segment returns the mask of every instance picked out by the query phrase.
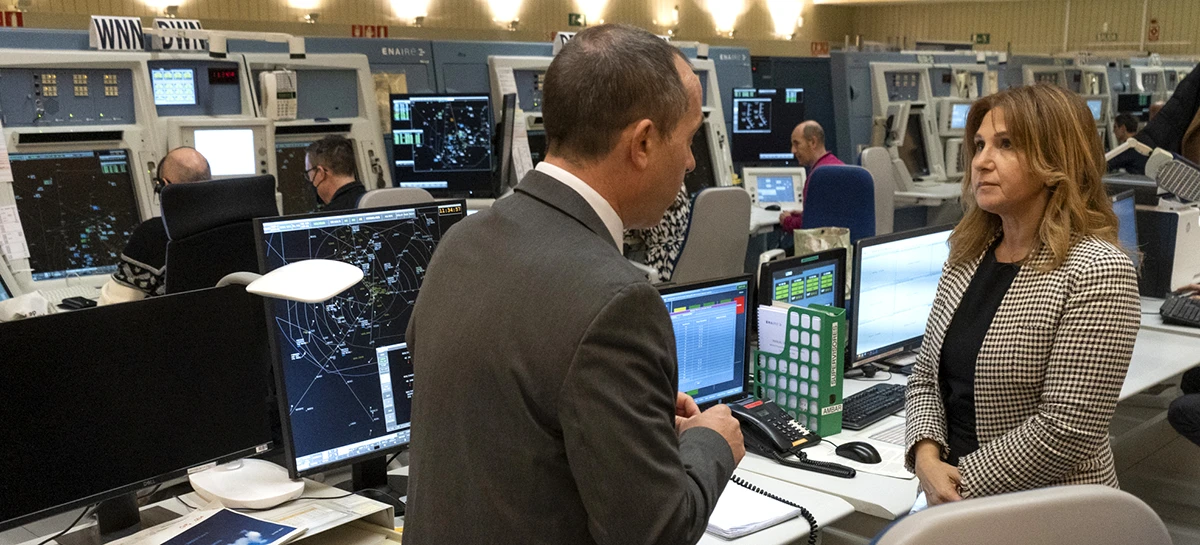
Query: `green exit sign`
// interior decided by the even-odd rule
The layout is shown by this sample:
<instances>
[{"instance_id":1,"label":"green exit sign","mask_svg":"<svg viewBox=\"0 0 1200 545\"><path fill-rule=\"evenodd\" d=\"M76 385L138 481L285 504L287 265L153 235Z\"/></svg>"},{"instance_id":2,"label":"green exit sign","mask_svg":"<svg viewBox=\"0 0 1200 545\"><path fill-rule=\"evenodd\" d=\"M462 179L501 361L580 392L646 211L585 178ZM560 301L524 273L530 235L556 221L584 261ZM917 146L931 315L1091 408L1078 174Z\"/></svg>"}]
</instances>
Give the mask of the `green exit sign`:
<instances>
[{"instance_id":1,"label":"green exit sign","mask_svg":"<svg viewBox=\"0 0 1200 545\"><path fill-rule=\"evenodd\" d=\"M568 25L574 27L580 27L584 26L584 22L585 20L583 15L578 13L568 13Z\"/></svg>"},{"instance_id":2,"label":"green exit sign","mask_svg":"<svg viewBox=\"0 0 1200 545\"><path fill-rule=\"evenodd\" d=\"M977 33L972 35L972 42L977 45L986 45L991 43L990 33Z\"/></svg>"}]
</instances>

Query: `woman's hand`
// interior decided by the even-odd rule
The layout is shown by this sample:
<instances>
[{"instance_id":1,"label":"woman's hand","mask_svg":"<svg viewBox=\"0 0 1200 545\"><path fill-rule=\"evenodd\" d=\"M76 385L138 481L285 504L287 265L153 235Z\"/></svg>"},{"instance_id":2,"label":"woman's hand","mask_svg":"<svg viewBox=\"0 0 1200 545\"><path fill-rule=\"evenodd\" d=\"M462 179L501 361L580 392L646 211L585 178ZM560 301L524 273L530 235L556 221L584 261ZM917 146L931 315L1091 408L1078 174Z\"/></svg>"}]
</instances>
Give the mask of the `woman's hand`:
<instances>
[{"instance_id":1,"label":"woman's hand","mask_svg":"<svg viewBox=\"0 0 1200 545\"><path fill-rule=\"evenodd\" d=\"M940 446L934 441L926 439L914 446L915 472L920 482L921 489L925 492L929 506L941 504L962 499L959 491L961 483L961 477L957 468L940 460Z\"/></svg>"}]
</instances>

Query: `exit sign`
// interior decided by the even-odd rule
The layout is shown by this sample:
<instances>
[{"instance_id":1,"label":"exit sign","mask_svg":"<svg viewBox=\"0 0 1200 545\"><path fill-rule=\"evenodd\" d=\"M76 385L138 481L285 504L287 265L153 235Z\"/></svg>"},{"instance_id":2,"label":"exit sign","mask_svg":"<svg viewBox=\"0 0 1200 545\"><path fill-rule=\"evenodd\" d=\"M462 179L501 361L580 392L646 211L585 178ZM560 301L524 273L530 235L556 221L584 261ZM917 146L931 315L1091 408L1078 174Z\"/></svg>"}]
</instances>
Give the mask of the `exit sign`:
<instances>
[{"instance_id":1,"label":"exit sign","mask_svg":"<svg viewBox=\"0 0 1200 545\"><path fill-rule=\"evenodd\" d=\"M1099 42L1116 42L1119 38L1119 34L1115 32L1102 32L1097 34L1096 40Z\"/></svg>"},{"instance_id":2,"label":"exit sign","mask_svg":"<svg viewBox=\"0 0 1200 545\"><path fill-rule=\"evenodd\" d=\"M972 35L972 42L976 45L987 45L991 43L990 33L977 33Z\"/></svg>"}]
</instances>

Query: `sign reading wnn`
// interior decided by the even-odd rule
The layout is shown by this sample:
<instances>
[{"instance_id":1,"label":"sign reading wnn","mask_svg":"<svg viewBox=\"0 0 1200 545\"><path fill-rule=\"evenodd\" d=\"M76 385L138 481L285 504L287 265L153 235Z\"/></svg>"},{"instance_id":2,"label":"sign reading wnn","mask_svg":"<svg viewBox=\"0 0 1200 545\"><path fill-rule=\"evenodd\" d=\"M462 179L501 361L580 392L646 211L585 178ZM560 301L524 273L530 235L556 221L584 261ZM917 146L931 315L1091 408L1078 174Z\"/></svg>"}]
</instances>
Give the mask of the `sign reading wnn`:
<instances>
[{"instance_id":1,"label":"sign reading wnn","mask_svg":"<svg viewBox=\"0 0 1200 545\"><path fill-rule=\"evenodd\" d=\"M143 33L140 18L128 17L92 16L89 32L89 46L94 49L107 50L145 50L145 37Z\"/></svg>"}]
</instances>

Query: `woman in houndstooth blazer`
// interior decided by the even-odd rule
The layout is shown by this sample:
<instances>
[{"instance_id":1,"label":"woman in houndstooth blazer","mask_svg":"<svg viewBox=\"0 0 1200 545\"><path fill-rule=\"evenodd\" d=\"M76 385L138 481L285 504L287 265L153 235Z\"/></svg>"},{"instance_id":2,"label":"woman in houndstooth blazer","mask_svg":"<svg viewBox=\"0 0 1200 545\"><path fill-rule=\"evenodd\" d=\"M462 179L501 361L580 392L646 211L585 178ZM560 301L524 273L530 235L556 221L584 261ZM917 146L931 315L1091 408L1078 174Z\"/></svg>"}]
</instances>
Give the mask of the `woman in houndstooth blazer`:
<instances>
[{"instance_id":1,"label":"woman in houndstooth blazer","mask_svg":"<svg viewBox=\"0 0 1200 545\"><path fill-rule=\"evenodd\" d=\"M1140 318L1136 273L1127 254L1119 247L1116 218L1102 186L1103 152L1090 111L1078 96L1057 87L1039 85L1012 89L978 100L969 111L963 155L970 168L963 181L964 217L950 237L950 257L945 264L915 369L907 387L907 467L916 473L930 504L1062 484L1094 483L1118 486L1107 430L1130 361Z\"/></svg>"}]
</instances>

